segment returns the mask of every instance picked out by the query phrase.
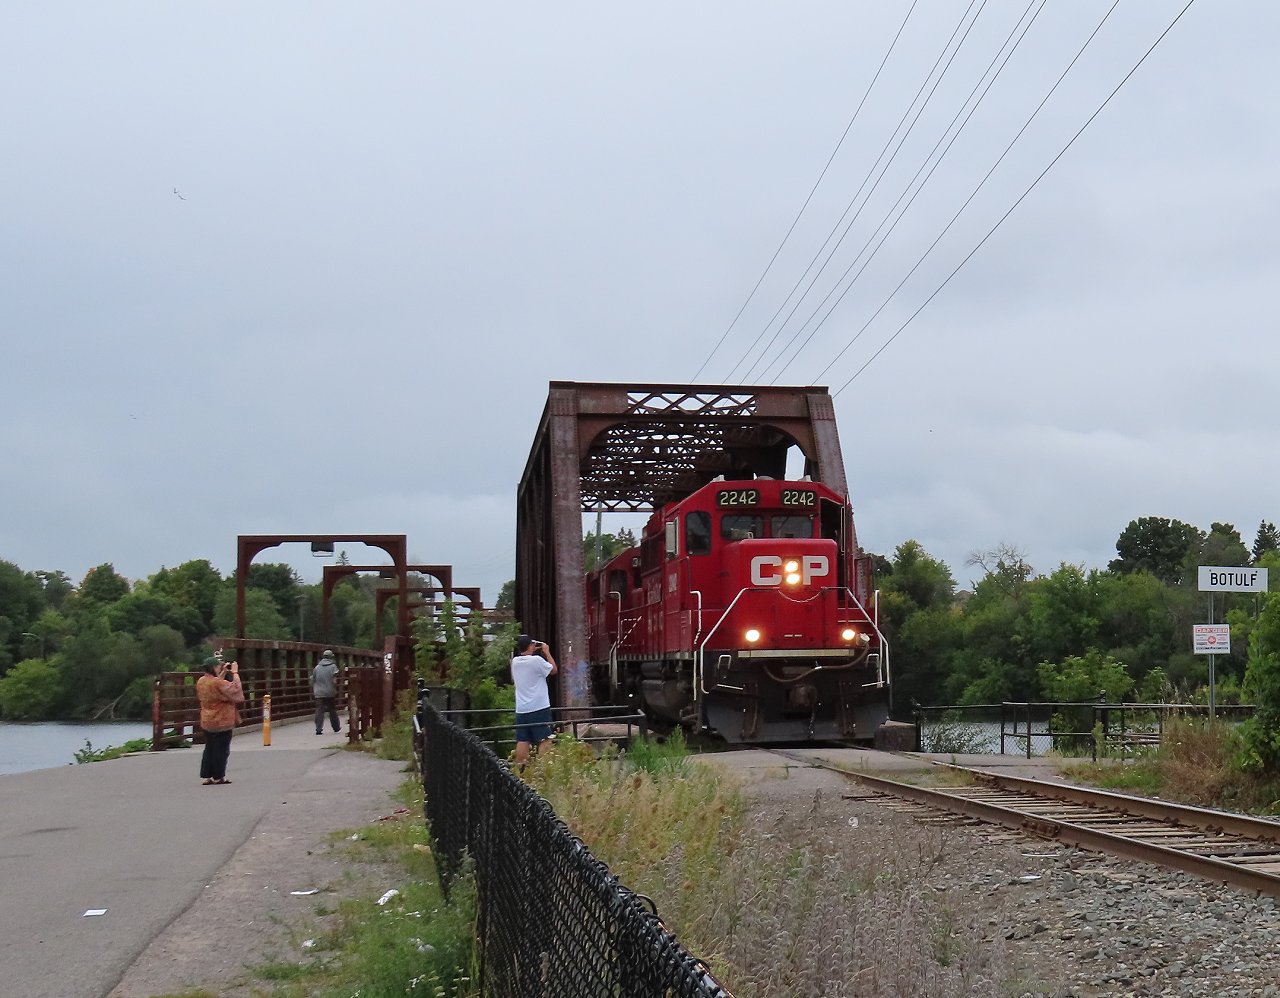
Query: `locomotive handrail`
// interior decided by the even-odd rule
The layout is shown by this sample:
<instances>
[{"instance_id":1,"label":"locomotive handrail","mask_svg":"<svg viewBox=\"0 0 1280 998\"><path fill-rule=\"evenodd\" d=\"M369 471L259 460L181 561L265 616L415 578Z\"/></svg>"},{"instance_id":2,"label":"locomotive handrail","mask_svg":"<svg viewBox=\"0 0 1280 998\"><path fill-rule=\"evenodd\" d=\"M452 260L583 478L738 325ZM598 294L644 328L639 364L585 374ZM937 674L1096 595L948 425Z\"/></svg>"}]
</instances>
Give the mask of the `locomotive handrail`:
<instances>
[{"instance_id":1,"label":"locomotive handrail","mask_svg":"<svg viewBox=\"0 0 1280 998\"><path fill-rule=\"evenodd\" d=\"M862 612L870 623L879 640L879 653L877 657L877 684L864 684L864 688L868 685L886 685L889 681L889 644L878 624L879 600L880 590L875 590L873 594L875 615L870 614L854 593L846 587L847 592L854 603Z\"/></svg>"},{"instance_id":2,"label":"locomotive handrail","mask_svg":"<svg viewBox=\"0 0 1280 998\"><path fill-rule=\"evenodd\" d=\"M705 695L712 692L705 687L705 654L706 646L738 601L748 590L745 586L734 597L726 607L713 627L708 631L706 639L698 647L694 661L695 672L694 680L695 703L698 698L698 691Z\"/></svg>"}]
</instances>

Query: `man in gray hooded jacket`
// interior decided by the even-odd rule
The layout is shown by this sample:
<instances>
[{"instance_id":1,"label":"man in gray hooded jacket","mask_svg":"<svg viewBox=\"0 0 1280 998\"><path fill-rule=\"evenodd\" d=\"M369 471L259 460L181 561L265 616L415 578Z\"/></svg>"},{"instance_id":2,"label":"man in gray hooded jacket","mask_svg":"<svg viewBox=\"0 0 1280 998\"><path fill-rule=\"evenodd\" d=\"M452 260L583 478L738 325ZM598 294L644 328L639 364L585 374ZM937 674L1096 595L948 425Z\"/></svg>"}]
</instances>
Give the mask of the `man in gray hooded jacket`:
<instances>
[{"instance_id":1,"label":"man in gray hooded jacket","mask_svg":"<svg viewBox=\"0 0 1280 998\"><path fill-rule=\"evenodd\" d=\"M313 671L312 676L313 695L316 701L315 721L316 735L322 735L325 715L327 713L334 732L338 732L341 726L336 704L338 689L337 681L338 670L333 651L326 649Z\"/></svg>"}]
</instances>

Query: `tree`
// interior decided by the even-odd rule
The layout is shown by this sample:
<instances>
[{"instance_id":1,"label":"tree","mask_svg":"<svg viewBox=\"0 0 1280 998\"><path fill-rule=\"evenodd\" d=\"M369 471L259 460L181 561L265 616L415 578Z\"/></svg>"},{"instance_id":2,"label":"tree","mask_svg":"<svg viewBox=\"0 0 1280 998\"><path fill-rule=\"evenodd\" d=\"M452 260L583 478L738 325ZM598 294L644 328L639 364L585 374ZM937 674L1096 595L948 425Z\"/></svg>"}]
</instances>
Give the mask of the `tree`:
<instances>
[{"instance_id":1,"label":"tree","mask_svg":"<svg viewBox=\"0 0 1280 998\"><path fill-rule=\"evenodd\" d=\"M958 616L954 606L955 584L949 568L942 562L931 557L916 540L909 540L897 546L893 561L884 560L884 568L879 577L881 592L881 625L888 636L893 667L895 714L907 718L913 701L925 704L935 704L941 702L953 652L959 641Z\"/></svg>"},{"instance_id":2,"label":"tree","mask_svg":"<svg viewBox=\"0 0 1280 998\"><path fill-rule=\"evenodd\" d=\"M1171 681L1174 673L1169 667L1171 657L1187 647L1192 624L1199 618L1195 608L1196 594L1184 588L1170 587L1146 571L1120 575L1108 574L1099 576L1100 617L1097 635L1098 646L1114 657L1128 664L1139 680L1154 668L1164 667Z\"/></svg>"},{"instance_id":3,"label":"tree","mask_svg":"<svg viewBox=\"0 0 1280 998\"><path fill-rule=\"evenodd\" d=\"M1257 564L1265 553L1280 551L1280 532L1272 522L1262 520L1259 525L1251 551L1253 563Z\"/></svg>"},{"instance_id":4,"label":"tree","mask_svg":"<svg viewBox=\"0 0 1280 998\"><path fill-rule=\"evenodd\" d=\"M970 553L965 565L983 568L984 577L979 584L998 590L1006 596L1020 600L1024 594L1026 585L1035 573L1033 567L1026 562L1023 552L1016 546L1002 542L994 548L987 550L976 550Z\"/></svg>"},{"instance_id":5,"label":"tree","mask_svg":"<svg viewBox=\"0 0 1280 998\"><path fill-rule=\"evenodd\" d=\"M1242 728L1246 768L1271 774L1280 773L1280 595L1269 593L1263 599L1263 607L1251 638L1245 677L1246 696L1256 705L1255 713Z\"/></svg>"},{"instance_id":6,"label":"tree","mask_svg":"<svg viewBox=\"0 0 1280 998\"><path fill-rule=\"evenodd\" d=\"M59 611L74 592L74 587L68 575L61 571L37 571L33 574L40 582L44 597L45 605Z\"/></svg>"},{"instance_id":7,"label":"tree","mask_svg":"<svg viewBox=\"0 0 1280 998\"><path fill-rule=\"evenodd\" d=\"M598 539L594 532L583 537L584 569L589 572L606 565L624 551L636 546L636 540L633 532L625 527L616 534L601 534Z\"/></svg>"},{"instance_id":8,"label":"tree","mask_svg":"<svg viewBox=\"0 0 1280 998\"><path fill-rule=\"evenodd\" d=\"M279 612L270 594L261 590L250 589L245 592L245 637L264 639L286 640L293 636L291 629ZM219 594L214 613L215 632L224 635L234 635L236 626L236 590L229 586Z\"/></svg>"},{"instance_id":9,"label":"tree","mask_svg":"<svg viewBox=\"0 0 1280 998\"><path fill-rule=\"evenodd\" d=\"M301 579L290 565L281 563L251 564L246 584L246 590L257 590L269 594L282 620L289 620L297 613L297 596L302 595Z\"/></svg>"},{"instance_id":10,"label":"tree","mask_svg":"<svg viewBox=\"0 0 1280 998\"><path fill-rule=\"evenodd\" d=\"M21 655L24 632L30 632L34 621L45 607L42 588L36 576L22 571L17 565L0 559L0 675Z\"/></svg>"},{"instance_id":11,"label":"tree","mask_svg":"<svg viewBox=\"0 0 1280 998\"><path fill-rule=\"evenodd\" d=\"M209 633L198 610L192 606L181 605L170 597L140 587L104 609L113 631L122 633L139 634L143 629L156 625L165 625L181 633L187 644L195 645Z\"/></svg>"},{"instance_id":12,"label":"tree","mask_svg":"<svg viewBox=\"0 0 1280 998\"><path fill-rule=\"evenodd\" d=\"M1059 659L1069 655L1081 655L1093 647L1097 638L1103 609L1098 572L1086 572L1083 567L1063 563L1052 574L1035 579L1028 588L1028 647L1032 655L1039 660Z\"/></svg>"},{"instance_id":13,"label":"tree","mask_svg":"<svg viewBox=\"0 0 1280 998\"><path fill-rule=\"evenodd\" d=\"M172 569L163 568L148 580L152 591L159 595L167 596L179 605L194 609L199 615L202 631L198 638L202 638L213 632L213 617L218 595L225 584L222 576L205 558L186 562Z\"/></svg>"},{"instance_id":14,"label":"tree","mask_svg":"<svg viewBox=\"0 0 1280 998\"><path fill-rule=\"evenodd\" d=\"M80 584L77 595L81 603L99 606L104 606L114 602L129 593L131 587L128 580L118 574L111 563L105 563L89 570Z\"/></svg>"},{"instance_id":15,"label":"tree","mask_svg":"<svg viewBox=\"0 0 1280 998\"><path fill-rule=\"evenodd\" d=\"M0 717L13 720L43 720L52 716L60 695L61 687L57 670L45 660L28 659L17 663L0 681Z\"/></svg>"},{"instance_id":16,"label":"tree","mask_svg":"<svg viewBox=\"0 0 1280 998\"><path fill-rule=\"evenodd\" d=\"M187 645L183 635L171 627L161 624L145 627L137 636L143 657L152 673L172 671L174 667L183 664L187 656Z\"/></svg>"},{"instance_id":17,"label":"tree","mask_svg":"<svg viewBox=\"0 0 1280 998\"><path fill-rule=\"evenodd\" d=\"M1146 570L1168 584L1178 584L1183 580L1186 560L1190 551L1197 550L1204 539L1203 533L1195 527L1178 520L1155 517L1143 517L1130 522L1118 538L1116 546L1119 557L1109 562L1109 570L1123 574Z\"/></svg>"},{"instance_id":18,"label":"tree","mask_svg":"<svg viewBox=\"0 0 1280 998\"><path fill-rule=\"evenodd\" d=\"M1041 690L1049 700L1060 702L1086 702L1096 700L1104 691L1109 702L1118 702L1133 689L1134 683L1123 663L1096 650L1081 656L1069 656L1059 662L1042 662L1038 667Z\"/></svg>"},{"instance_id":19,"label":"tree","mask_svg":"<svg viewBox=\"0 0 1280 998\"><path fill-rule=\"evenodd\" d=\"M495 609L510 612L514 610L514 598L515 580L513 579L504 583L501 588L495 604Z\"/></svg>"},{"instance_id":20,"label":"tree","mask_svg":"<svg viewBox=\"0 0 1280 998\"><path fill-rule=\"evenodd\" d=\"M887 572L879 576L882 590L900 593L914 609L925 609L950 605L955 598L955 582L950 570L946 564L930 556L917 540L907 540L897 547L892 561L887 563Z\"/></svg>"}]
</instances>

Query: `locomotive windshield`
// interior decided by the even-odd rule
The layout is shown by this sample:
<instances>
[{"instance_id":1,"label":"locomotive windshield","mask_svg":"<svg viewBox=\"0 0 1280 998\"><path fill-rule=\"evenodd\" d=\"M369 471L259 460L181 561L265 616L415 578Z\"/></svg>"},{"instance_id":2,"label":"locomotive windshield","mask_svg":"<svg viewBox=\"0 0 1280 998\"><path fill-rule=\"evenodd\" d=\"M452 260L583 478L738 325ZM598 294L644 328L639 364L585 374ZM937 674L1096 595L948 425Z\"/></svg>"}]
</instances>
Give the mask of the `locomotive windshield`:
<instances>
[{"instance_id":1,"label":"locomotive windshield","mask_svg":"<svg viewBox=\"0 0 1280 998\"><path fill-rule=\"evenodd\" d=\"M764 537L764 518L756 515L724 515L721 520L721 538L730 541Z\"/></svg>"},{"instance_id":2,"label":"locomotive windshield","mask_svg":"<svg viewBox=\"0 0 1280 998\"><path fill-rule=\"evenodd\" d=\"M776 515L771 517L770 529L772 538L811 538L813 534L813 524L811 516L803 515Z\"/></svg>"},{"instance_id":3,"label":"locomotive windshield","mask_svg":"<svg viewBox=\"0 0 1280 998\"><path fill-rule=\"evenodd\" d=\"M810 538L814 536L813 518L809 515L781 514L767 516L735 514L722 516L720 533L723 540L730 541L767 537L778 538Z\"/></svg>"}]
</instances>

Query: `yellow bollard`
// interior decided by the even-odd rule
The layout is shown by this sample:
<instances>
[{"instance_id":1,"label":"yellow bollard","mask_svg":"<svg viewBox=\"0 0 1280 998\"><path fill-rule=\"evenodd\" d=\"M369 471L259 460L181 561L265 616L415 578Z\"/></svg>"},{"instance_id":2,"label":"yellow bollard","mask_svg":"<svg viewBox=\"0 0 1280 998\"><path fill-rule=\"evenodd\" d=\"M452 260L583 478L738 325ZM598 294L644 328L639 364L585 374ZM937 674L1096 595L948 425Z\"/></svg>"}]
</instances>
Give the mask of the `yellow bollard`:
<instances>
[{"instance_id":1,"label":"yellow bollard","mask_svg":"<svg viewBox=\"0 0 1280 998\"><path fill-rule=\"evenodd\" d=\"M263 697L263 722L262 726L264 747L271 745L271 737L270 733L271 725L271 696L268 694Z\"/></svg>"}]
</instances>

